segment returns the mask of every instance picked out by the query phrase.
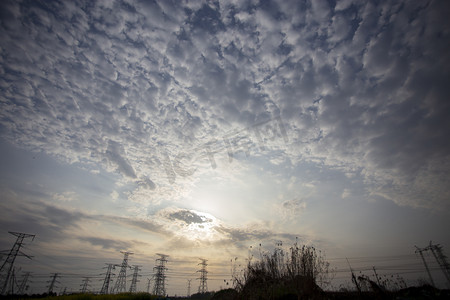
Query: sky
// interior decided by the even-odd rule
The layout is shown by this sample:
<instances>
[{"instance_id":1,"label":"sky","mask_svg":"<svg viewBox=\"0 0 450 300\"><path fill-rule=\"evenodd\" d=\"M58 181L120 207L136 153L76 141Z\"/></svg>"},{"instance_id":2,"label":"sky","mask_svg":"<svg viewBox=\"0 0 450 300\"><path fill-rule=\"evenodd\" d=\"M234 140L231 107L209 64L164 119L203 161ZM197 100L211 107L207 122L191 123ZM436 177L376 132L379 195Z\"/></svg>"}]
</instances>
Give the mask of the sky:
<instances>
[{"instance_id":1,"label":"sky","mask_svg":"<svg viewBox=\"0 0 450 300\"><path fill-rule=\"evenodd\" d=\"M346 256L354 269L369 275L374 265L383 274L400 274L409 280L428 279L415 247L426 247L431 241L450 253L450 101L450 22L449 1L257 1L0 1L0 250L10 250L16 239L8 231L36 234L35 240L26 239L22 251L34 258L17 257L16 274L33 271L30 292L44 292L52 273L60 274L57 290L78 291L83 277L90 276L91 290L100 290L106 263L120 264L123 257L120 251L133 251L128 264L142 266L138 290L145 291L159 252L168 255L167 294L186 295L188 279L192 279L191 293L197 290L201 258L208 260L209 291L227 287L235 261L238 270L250 256L273 249L281 240L286 247L295 243L312 245L324 252L335 270L334 287L351 281ZM437 285L446 286L432 255L425 253Z\"/></svg>"}]
</instances>

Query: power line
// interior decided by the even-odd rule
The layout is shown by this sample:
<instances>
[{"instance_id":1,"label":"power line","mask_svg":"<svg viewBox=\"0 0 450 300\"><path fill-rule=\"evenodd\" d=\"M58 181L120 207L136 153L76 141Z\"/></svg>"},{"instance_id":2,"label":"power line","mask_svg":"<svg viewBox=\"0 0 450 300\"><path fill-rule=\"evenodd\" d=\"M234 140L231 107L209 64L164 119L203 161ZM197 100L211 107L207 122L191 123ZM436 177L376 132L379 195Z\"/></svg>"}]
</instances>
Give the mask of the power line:
<instances>
[{"instance_id":1,"label":"power line","mask_svg":"<svg viewBox=\"0 0 450 300\"><path fill-rule=\"evenodd\" d=\"M329 261L338 260L347 260L347 259L351 261L358 260L367 260L365 261L380 260L384 261L391 260L398 260L408 258L415 258L415 254L400 254L398 255L375 256L368 256L348 257L337 257L325 258Z\"/></svg>"},{"instance_id":2,"label":"power line","mask_svg":"<svg viewBox=\"0 0 450 300\"><path fill-rule=\"evenodd\" d=\"M373 266L377 266L376 270L381 272L379 274L387 274L393 272L392 274L400 274L425 272L422 262L423 261L417 260L418 256L413 254L411 255L406 255L379 256L367 257L352 257L348 259L352 263L353 271L369 271L373 272ZM202 292L202 269L196 271L193 269L191 273L187 267L177 271L164 269L163 278L164 294L166 290L166 286L165 286L167 278L171 280L173 278L177 280L177 288L185 291L186 285L186 278L193 277L193 280L200 280L199 288L199 292ZM443 253L439 254L438 250L430 242L430 246L426 247L430 251L424 251L424 257L427 261L429 271L434 276L437 269L434 259L435 257L441 269L448 269L448 264ZM76 272L78 273L58 273L58 277L62 275L64 279L68 276L69 280L75 280L72 278L82 278L88 276L91 278L106 279L106 276L94 275L86 275L90 272L88 268L86 273ZM207 280L213 280L213 284L220 280L221 276L229 276L229 274L224 272L220 273L213 272L212 276L206 272L205 277L205 291L208 291ZM15 289L21 285L18 279L18 270L16 269L14 275L14 268L10 276L11 280L16 282ZM326 259L329 260L333 260L338 267L338 269L334 269L333 272L340 273L349 272L348 268L345 270L340 268L340 262L335 262L341 258ZM49 275L37 274L32 277L37 277L38 281L42 281L41 277ZM109 279L107 282L109 288L111 284L113 275L111 272ZM143 276L147 276L154 273L147 272L142 273L138 272ZM416 262L407 263L412 257L416 257ZM191 260L181 260L177 262L191 262L194 260L190 259ZM433 253L434 257L430 262L431 254ZM40 260L38 259L33 259L33 263ZM201 273L195 277L191 274L196 274L197 273ZM153 269L156 271L159 266L157 266ZM64 285L65 280L60 280L64 283L59 285ZM386 262L380 266L381 261ZM150 291L150 285L146 288ZM3 269L6 275L6 268ZM6 259L6 255L2 258ZM109 293L108 289L105 293ZM197 264L202 266L202 263ZM420 263L421 268L418 267ZM401 272L395 272L395 270L399 271ZM49 258L55 258L46 256ZM373 261L377 261L374 264ZM218 265L221 266L220 262Z\"/></svg>"}]
</instances>

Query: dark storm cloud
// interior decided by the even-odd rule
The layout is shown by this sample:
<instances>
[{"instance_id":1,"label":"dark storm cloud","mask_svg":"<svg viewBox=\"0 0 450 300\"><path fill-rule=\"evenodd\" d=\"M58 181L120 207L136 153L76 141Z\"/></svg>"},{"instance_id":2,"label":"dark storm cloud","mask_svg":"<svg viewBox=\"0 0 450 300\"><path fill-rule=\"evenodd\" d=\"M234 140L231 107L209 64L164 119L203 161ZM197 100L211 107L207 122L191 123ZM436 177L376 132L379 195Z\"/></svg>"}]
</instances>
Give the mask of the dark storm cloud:
<instances>
[{"instance_id":1,"label":"dark storm cloud","mask_svg":"<svg viewBox=\"0 0 450 300\"><path fill-rule=\"evenodd\" d=\"M368 191L404 204L425 206L444 205L450 192L448 179L450 146L448 136L450 106L447 100L450 65L448 53L449 25L447 18L450 6L446 1L400 2L317 1L180 3L119 1L62 3L39 1L27 3L3 0L1 20L0 82L1 96L0 131L3 137L19 146L46 152L66 161L100 164L109 171L117 171L159 197L171 190L155 179L165 178L163 153L177 154L237 128L246 128L260 121L280 115L288 132L290 145L274 143L294 169L302 163L320 160L329 168L355 173L364 178ZM427 192L433 195L429 202L421 200Z\"/></svg>"}]
</instances>

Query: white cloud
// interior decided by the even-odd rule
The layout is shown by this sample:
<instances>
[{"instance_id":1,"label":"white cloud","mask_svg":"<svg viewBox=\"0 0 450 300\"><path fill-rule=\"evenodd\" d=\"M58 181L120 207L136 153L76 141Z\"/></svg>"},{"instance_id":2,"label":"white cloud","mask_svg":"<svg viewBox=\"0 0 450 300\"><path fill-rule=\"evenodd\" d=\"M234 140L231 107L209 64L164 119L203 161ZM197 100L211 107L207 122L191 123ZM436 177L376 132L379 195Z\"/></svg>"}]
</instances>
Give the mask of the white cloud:
<instances>
[{"instance_id":1,"label":"white cloud","mask_svg":"<svg viewBox=\"0 0 450 300\"><path fill-rule=\"evenodd\" d=\"M117 201L119 197L119 193L118 192L114 190L115 191L112 191L110 195L112 200L115 201Z\"/></svg>"},{"instance_id":2,"label":"white cloud","mask_svg":"<svg viewBox=\"0 0 450 300\"><path fill-rule=\"evenodd\" d=\"M294 218L298 218L301 213L306 209L307 205L305 201L301 199L296 198L294 199L286 200L281 203L280 202L279 209L284 217L290 218L290 219Z\"/></svg>"},{"instance_id":3,"label":"white cloud","mask_svg":"<svg viewBox=\"0 0 450 300\"><path fill-rule=\"evenodd\" d=\"M150 183L153 188L161 184L157 179L163 174L161 150L176 152L233 128L245 127L280 111L290 135L291 144L311 145L307 147L288 147L286 154L291 158L326 157L326 163L366 168L369 174L385 174L374 169L388 165L387 157L403 156L389 168L396 168L396 176L402 176L408 161L416 161L416 171L429 163L425 156L418 160L412 153L425 153L421 143L428 132L437 132L431 123L419 124L413 114L405 117L405 111L416 108L418 117L432 116L436 120L442 120L436 106L442 105L443 88L437 76L432 77L435 81L422 82L428 74L440 74L442 79L449 70L436 67L448 65L440 58L441 40L432 38L442 30L436 24L439 7L407 6L398 11L399 7L364 5L337 4L335 15L326 2L312 2L306 6L307 26L301 27L295 12L305 11L296 6L291 10L275 5L271 10L237 11L226 15L228 27L222 26L226 11L217 14L214 7L198 6L190 18L181 7L163 3L142 7L131 2L128 10L115 3L92 4L88 14L78 6L66 4L44 9L31 6L17 17L27 21L22 25L8 26L4 35L3 69L17 72L5 71L1 83L4 88L2 126L9 129L4 137L35 149L42 149L69 162L101 163L105 167L112 166L131 180ZM391 143L400 136L407 136L412 123L417 133L404 143L416 151L403 151L403 147ZM287 55L279 51L284 42L291 47ZM428 101L421 104L413 95L423 95ZM69 24L63 20L76 15L77 22ZM413 10L417 12L408 26L407 17ZM156 17L150 20L140 11L147 11ZM18 12L16 4L7 6L9 10ZM435 47L424 45L425 39L435 43ZM32 13L39 15L35 20L25 18ZM34 29L23 34L25 28L32 25ZM281 8L283 14L277 16L274 11ZM205 30L204 24L210 24L212 31ZM438 139L428 138L428 142L436 143ZM386 156L387 148L395 152ZM427 30L421 33L419 23ZM232 24L231 17L239 22Z\"/></svg>"},{"instance_id":4,"label":"white cloud","mask_svg":"<svg viewBox=\"0 0 450 300\"><path fill-rule=\"evenodd\" d=\"M68 202L76 200L78 197L76 193L72 191L67 191L69 192L58 193L54 193L52 196L53 199L57 201L64 202Z\"/></svg>"}]
</instances>

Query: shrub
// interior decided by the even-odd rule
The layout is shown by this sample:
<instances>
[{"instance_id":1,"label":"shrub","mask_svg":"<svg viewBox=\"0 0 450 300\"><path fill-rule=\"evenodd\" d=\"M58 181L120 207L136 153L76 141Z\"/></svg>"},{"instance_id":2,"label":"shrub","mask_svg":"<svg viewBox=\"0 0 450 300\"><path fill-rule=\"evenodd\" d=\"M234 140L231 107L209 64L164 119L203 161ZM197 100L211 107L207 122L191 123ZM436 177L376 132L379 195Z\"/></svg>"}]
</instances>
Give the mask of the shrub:
<instances>
[{"instance_id":1,"label":"shrub","mask_svg":"<svg viewBox=\"0 0 450 300\"><path fill-rule=\"evenodd\" d=\"M286 251L280 248L276 248L272 253L261 254L259 260L254 262L250 259L241 277L235 276L234 281L236 290L239 292L239 298L246 299L276 299L291 295L311 297L322 294L321 288L318 285L326 286L330 278L329 263L325 261L320 252L318 254L314 247L303 245L301 247L296 243Z\"/></svg>"}]
</instances>

